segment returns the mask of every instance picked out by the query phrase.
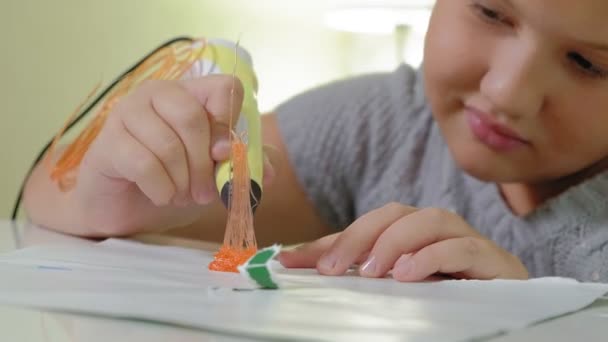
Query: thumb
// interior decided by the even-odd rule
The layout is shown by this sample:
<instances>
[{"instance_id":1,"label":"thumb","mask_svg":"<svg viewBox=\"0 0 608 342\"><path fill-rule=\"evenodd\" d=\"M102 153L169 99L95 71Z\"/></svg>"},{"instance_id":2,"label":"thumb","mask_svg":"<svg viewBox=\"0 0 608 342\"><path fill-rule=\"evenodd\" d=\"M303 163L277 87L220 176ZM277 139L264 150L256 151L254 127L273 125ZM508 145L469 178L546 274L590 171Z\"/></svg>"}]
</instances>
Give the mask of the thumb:
<instances>
[{"instance_id":1,"label":"thumb","mask_svg":"<svg viewBox=\"0 0 608 342\"><path fill-rule=\"evenodd\" d=\"M278 259L284 267L291 268L315 268L319 259L324 252L329 249L339 235L341 233L333 233L335 234L328 235L313 242L304 244L292 250L284 251L279 254Z\"/></svg>"},{"instance_id":2,"label":"thumb","mask_svg":"<svg viewBox=\"0 0 608 342\"><path fill-rule=\"evenodd\" d=\"M207 113L211 132L210 142L212 151L217 149L222 150L217 152L229 152L230 147L228 143L229 136L231 128L238 122L244 96L244 90L242 84L239 79L230 75L225 75L215 74L193 79L183 80L179 82L191 95L195 96L202 105Z\"/></svg>"}]
</instances>

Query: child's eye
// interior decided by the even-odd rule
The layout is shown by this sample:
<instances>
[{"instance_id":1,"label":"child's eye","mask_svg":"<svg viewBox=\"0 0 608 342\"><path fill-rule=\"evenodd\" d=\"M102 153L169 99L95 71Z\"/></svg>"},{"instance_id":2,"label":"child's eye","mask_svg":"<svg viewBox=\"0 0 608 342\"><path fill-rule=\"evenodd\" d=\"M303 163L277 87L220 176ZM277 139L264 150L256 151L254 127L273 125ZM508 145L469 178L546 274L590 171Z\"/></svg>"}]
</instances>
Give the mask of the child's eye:
<instances>
[{"instance_id":1,"label":"child's eye","mask_svg":"<svg viewBox=\"0 0 608 342\"><path fill-rule=\"evenodd\" d=\"M488 21L492 23L497 23L506 24L510 25L508 18L500 12L496 10L492 9L477 2L473 2L472 7L475 11L477 15L478 15L484 20Z\"/></svg>"},{"instance_id":2,"label":"child's eye","mask_svg":"<svg viewBox=\"0 0 608 342\"><path fill-rule=\"evenodd\" d=\"M608 77L608 71L602 69L602 68L598 67L592 62L580 54L576 52L568 52L567 56L570 61L575 64L576 68L587 76L595 77L600 78L604 78Z\"/></svg>"}]
</instances>

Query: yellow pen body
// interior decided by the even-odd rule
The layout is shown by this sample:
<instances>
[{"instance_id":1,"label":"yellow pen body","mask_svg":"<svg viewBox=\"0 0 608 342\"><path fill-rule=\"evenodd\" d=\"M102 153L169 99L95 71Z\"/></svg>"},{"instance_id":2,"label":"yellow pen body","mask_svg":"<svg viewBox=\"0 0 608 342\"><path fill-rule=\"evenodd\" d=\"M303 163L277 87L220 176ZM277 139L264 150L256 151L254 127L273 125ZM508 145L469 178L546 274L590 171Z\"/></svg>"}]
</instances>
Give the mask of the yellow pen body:
<instances>
[{"instance_id":1,"label":"yellow pen body","mask_svg":"<svg viewBox=\"0 0 608 342\"><path fill-rule=\"evenodd\" d=\"M217 39L211 39L197 49L203 49L194 52L194 55L199 55L198 59L193 66L193 73L201 76L213 74L220 74L233 75L241 81L244 90L243 101L239 118L234 128L236 134L243 139L247 146L248 167L251 181L252 208L256 208L261 199L263 188L263 147L261 133L261 121L257 101L257 93L258 87L257 78L253 69L252 59L246 50L229 41ZM216 186L223 202L228 207L231 179L231 164L228 160L217 165L215 174Z\"/></svg>"}]
</instances>

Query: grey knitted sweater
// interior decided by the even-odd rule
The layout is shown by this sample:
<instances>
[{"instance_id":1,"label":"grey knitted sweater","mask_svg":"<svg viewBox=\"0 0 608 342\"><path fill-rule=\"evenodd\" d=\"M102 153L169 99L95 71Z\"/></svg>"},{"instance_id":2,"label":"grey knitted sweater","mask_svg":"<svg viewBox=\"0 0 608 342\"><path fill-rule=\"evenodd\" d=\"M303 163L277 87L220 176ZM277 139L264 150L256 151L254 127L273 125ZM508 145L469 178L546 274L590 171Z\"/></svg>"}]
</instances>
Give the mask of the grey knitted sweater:
<instances>
[{"instance_id":1,"label":"grey knitted sweater","mask_svg":"<svg viewBox=\"0 0 608 342\"><path fill-rule=\"evenodd\" d=\"M496 185L477 180L460 170L453 160L438 128L433 119L424 94L422 73L402 65L395 72L368 75L332 83L297 96L277 108L278 120L291 160L301 184L323 218L336 229L342 229L366 212L394 201L418 207L439 207L455 211L480 232L520 258L533 277L548 276L572 277L582 281L608 282L608 173L601 174L547 202L533 213L524 217L515 216L504 202Z\"/></svg>"}]
</instances>

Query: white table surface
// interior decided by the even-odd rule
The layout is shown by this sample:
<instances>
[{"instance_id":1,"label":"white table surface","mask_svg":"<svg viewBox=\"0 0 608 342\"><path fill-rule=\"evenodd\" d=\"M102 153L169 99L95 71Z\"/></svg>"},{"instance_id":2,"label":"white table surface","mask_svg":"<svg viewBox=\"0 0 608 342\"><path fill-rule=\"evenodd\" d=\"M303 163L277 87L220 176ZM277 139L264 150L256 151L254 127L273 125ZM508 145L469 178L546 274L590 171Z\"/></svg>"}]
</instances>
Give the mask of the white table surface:
<instances>
[{"instance_id":1,"label":"white table surface","mask_svg":"<svg viewBox=\"0 0 608 342\"><path fill-rule=\"evenodd\" d=\"M245 341L252 340L239 336L219 335L204 331L141 321L112 319L107 318L37 310L4 306L0 305L0 341L51 341L55 342L72 341ZM608 299L599 299L590 307L582 311L544 322L520 331L492 338L491 341L507 342L516 341L608 341ZM20 224L0 220L0 253L4 253L27 246L34 245L72 242L77 243L81 242L79 238L63 235L30 225ZM154 235L141 237L148 242L180 246L208 248L209 244Z\"/></svg>"}]
</instances>

